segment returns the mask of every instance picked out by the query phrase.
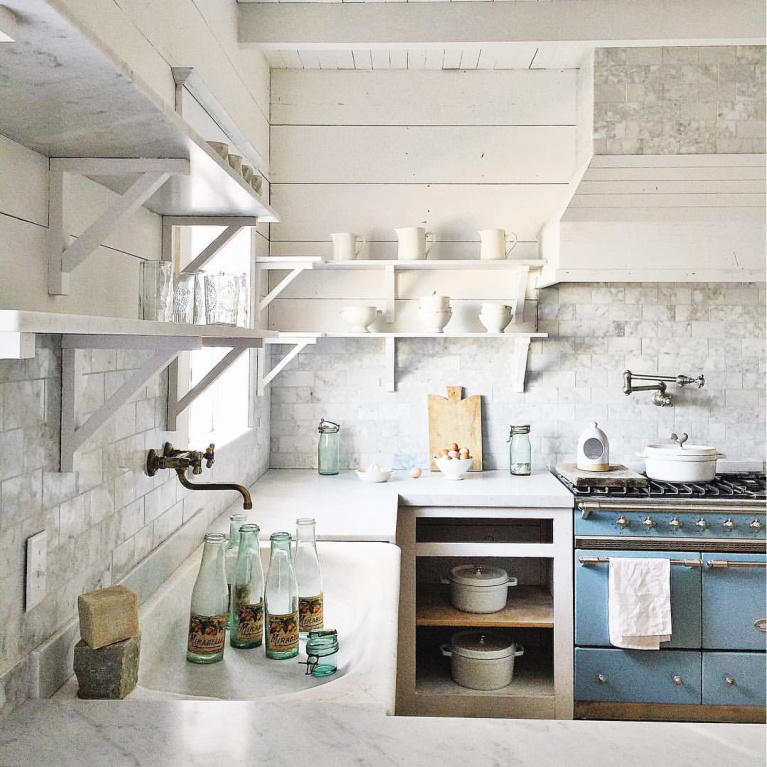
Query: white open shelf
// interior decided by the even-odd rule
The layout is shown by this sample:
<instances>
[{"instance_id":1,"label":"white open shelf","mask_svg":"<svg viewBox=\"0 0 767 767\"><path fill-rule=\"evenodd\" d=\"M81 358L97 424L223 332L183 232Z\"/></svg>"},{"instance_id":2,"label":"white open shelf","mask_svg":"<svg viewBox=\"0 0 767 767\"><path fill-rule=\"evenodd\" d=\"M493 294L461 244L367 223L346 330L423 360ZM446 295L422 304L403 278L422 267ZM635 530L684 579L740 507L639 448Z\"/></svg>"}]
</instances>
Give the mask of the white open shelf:
<instances>
[{"instance_id":1,"label":"white open shelf","mask_svg":"<svg viewBox=\"0 0 767 767\"><path fill-rule=\"evenodd\" d=\"M346 261L327 260L317 256L268 256L256 258L256 264L262 268L270 270L288 270L298 267L338 270L372 270L390 268L405 270L513 270L542 268L546 261L529 259L482 260L478 259L442 259L404 260L362 259Z\"/></svg>"}]
</instances>

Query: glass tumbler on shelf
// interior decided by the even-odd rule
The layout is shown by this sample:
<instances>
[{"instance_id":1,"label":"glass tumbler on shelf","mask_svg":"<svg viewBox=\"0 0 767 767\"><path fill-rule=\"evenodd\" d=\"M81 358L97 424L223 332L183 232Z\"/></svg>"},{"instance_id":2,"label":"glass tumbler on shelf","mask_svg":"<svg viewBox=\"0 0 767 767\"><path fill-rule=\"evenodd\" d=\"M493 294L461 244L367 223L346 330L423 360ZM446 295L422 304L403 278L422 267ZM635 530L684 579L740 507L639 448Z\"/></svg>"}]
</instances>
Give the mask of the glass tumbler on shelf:
<instances>
[{"instance_id":1,"label":"glass tumbler on shelf","mask_svg":"<svg viewBox=\"0 0 767 767\"><path fill-rule=\"evenodd\" d=\"M204 278L205 286L206 316L206 325L218 325L235 326L237 322L237 316L239 292L239 280L237 275L220 273L216 274L205 274Z\"/></svg>"},{"instance_id":2,"label":"glass tumbler on shelf","mask_svg":"<svg viewBox=\"0 0 767 767\"><path fill-rule=\"evenodd\" d=\"M194 310L196 274L193 272L186 273L182 272L174 275L173 308L173 321L179 323L194 324Z\"/></svg>"},{"instance_id":3,"label":"glass tumbler on shelf","mask_svg":"<svg viewBox=\"0 0 767 767\"><path fill-rule=\"evenodd\" d=\"M250 328L250 282L249 277L245 272L237 275L239 286L238 294L237 317L236 323L238 327L246 328Z\"/></svg>"},{"instance_id":4,"label":"glass tumbler on shelf","mask_svg":"<svg viewBox=\"0 0 767 767\"><path fill-rule=\"evenodd\" d=\"M194 324L201 325L205 325L207 320L206 313L205 286L205 273L201 271L195 271L194 294Z\"/></svg>"},{"instance_id":5,"label":"glass tumbler on shelf","mask_svg":"<svg viewBox=\"0 0 767 767\"><path fill-rule=\"evenodd\" d=\"M529 425L512 426L510 427L509 446L509 470L512 475L526 476L531 474L531 445L529 437L530 427Z\"/></svg>"},{"instance_id":6,"label":"glass tumbler on shelf","mask_svg":"<svg viewBox=\"0 0 767 767\"><path fill-rule=\"evenodd\" d=\"M140 309L140 315L142 319L156 321L169 322L173 320L173 264L169 261L144 261L141 266Z\"/></svg>"}]
</instances>

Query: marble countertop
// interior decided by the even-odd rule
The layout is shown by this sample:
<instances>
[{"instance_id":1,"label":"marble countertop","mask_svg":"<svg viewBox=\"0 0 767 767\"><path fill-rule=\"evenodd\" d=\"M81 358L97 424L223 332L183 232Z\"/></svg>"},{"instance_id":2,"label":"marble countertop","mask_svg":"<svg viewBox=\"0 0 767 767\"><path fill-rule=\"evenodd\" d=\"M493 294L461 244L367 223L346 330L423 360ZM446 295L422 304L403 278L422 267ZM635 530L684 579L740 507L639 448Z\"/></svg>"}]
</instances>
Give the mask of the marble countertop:
<instances>
[{"instance_id":1,"label":"marble countertop","mask_svg":"<svg viewBox=\"0 0 767 767\"><path fill-rule=\"evenodd\" d=\"M234 767L258 764L384 767L403 765L410 767L508 767L617 767L718 767L735 763L741 767L764 767L764 725L630 722L512 720L388 717L373 709L335 704L287 704L238 702L166 702L75 701L60 703L29 701L0 727L0 764L4 767L202 767L225 764Z\"/></svg>"},{"instance_id":2,"label":"marble countertop","mask_svg":"<svg viewBox=\"0 0 767 767\"><path fill-rule=\"evenodd\" d=\"M572 509L573 499L568 490L548 472L536 472L529 477L514 477L504 471L475 472L462 481L448 481L438 472L426 472L418 479L412 479L404 469L394 472L389 482L377 484L361 482L352 471L345 471L336 476L319 476L315 470L269 470L251 488L253 503L252 519L262 528L262 539L279 530L292 530L298 517L311 516L317 520L317 536L319 540L395 542L398 505L435 505L492 508L552 508ZM226 525L223 517L218 524Z\"/></svg>"}]
</instances>

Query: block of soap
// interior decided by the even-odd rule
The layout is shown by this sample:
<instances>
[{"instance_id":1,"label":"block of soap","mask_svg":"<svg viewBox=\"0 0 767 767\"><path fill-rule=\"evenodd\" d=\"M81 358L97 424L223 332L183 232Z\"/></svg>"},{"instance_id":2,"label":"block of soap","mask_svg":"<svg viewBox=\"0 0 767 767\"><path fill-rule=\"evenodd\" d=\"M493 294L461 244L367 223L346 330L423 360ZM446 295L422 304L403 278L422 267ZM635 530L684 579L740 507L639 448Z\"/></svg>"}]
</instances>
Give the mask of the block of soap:
<instances>
[{"instance_id":1,"label":"block of soap","mask_svg":"<svg viewBox=\"0 0 767 767\"><path fill-rule=\"evenodd\" d=\"M138 607L138 599L136 593L121 584L83 594L78 597L78 607L81 638L94 650L139 634Z\"/></svg>"},{"instance_id":2,"label":"block of soap","mask_svg":"<svg viewBox=\"0 0 767 767\"><path fill-rule=\"evenodd\" d=\"M137 685L140 649L140 635L97 649L92 649L81 639L74 648L74 670L79 684L78 697L88 699L124 699Z\"/></svg>"}]
</instances>

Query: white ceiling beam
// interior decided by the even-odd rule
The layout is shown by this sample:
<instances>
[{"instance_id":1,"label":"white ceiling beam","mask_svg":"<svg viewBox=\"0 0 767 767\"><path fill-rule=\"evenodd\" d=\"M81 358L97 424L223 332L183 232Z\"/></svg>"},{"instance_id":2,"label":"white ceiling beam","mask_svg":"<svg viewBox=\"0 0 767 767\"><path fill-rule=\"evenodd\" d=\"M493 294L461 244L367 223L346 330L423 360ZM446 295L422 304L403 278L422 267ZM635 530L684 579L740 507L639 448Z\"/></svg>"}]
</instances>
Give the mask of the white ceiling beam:
<instances>
[{"instance_id":1,"label":"white ceiling beam","mask_svg":"<svg viewBox=\"0 0 767 767\"><path fill-rule=\"evenodd\" d=\"M242 46L268 49L394 49L406 47L484 46L500 43L581 43L595 46L682 45L742 45L765 44L765 5L763 0L741 0L724 8L721 0L580 0L576 2L485 2L335 3L329 2L239 3L239 39Z\"/></svg>"}]
</instances>

